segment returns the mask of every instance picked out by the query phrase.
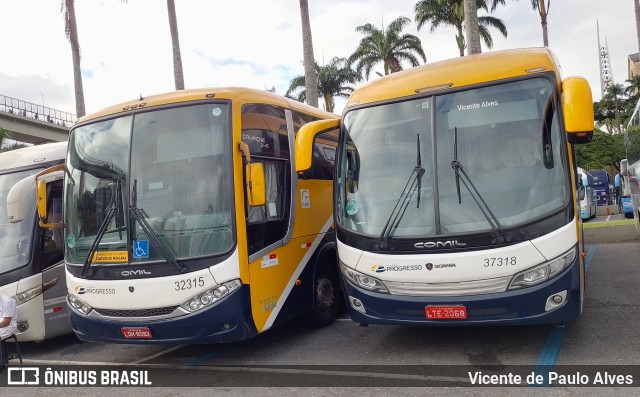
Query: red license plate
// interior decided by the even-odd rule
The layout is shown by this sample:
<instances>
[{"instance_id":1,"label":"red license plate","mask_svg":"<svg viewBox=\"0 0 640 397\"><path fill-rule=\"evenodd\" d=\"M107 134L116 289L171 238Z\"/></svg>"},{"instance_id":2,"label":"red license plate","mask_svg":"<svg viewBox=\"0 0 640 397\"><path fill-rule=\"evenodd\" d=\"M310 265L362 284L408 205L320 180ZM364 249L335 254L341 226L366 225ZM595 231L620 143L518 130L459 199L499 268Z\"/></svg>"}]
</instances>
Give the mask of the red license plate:
<instances>
[{"instance_id":1,"label":"red license plate","mask_svg":"<svg viewBox=\"0 0 640 397\"><path fill-rule=\"evenodd\" d=\"M436 320L441 319L467 319L467 314L466 307L458 305L459 306L426 306L425 309L426 316L428 319L432 319Z\"/></svg>"},{"instance_id":2,"label":"red license plate","mask_svg":"<svg viewBox=\"0 0 640 397\"><path fill-rule=\"evenodd\" d=\"M153 337L151 332L148 327L125 327L121 329L122 336L126 339L152 339Z\"/></svg>"}]
</instances>

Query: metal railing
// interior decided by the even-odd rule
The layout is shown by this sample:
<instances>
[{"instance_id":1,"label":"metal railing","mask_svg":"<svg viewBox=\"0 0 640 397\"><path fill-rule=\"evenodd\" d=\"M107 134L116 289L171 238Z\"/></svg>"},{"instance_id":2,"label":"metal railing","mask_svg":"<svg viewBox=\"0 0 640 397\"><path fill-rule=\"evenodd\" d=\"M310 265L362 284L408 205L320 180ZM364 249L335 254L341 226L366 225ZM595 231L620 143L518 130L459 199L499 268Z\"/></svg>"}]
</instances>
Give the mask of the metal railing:
<instances>
[{"instance_id":1,"label":"metal railing","mask_svg":"<svg viewBox=\"0 0 640 397\"><path fill-rule=\"evenodd\" d=\"M39 105L0 94L0 111L11 113L41 121L42 122L46 122L68 128L72 126L76 119L75 115L70 113Z\"/></svg>"}]
</instances>

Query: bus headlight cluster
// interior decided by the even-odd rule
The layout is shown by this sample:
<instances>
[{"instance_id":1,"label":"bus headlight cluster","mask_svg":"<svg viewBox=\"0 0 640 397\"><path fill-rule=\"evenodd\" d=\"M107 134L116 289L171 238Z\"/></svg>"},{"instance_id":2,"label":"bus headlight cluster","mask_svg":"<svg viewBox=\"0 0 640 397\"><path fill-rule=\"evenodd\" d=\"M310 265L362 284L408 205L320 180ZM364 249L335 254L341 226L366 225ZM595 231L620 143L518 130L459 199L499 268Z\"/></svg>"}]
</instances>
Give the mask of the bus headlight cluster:
<instances>
[{"instance_id":1,"label":"bus headlight cluster","mask_svg":"<svg viewBox=\"0 0 640 397\"><path fill-rule=\"evenodd\" d=\"M188 301L182 304L180 307L189 312L194 312L211 305L223 299L239 288L241 285L241 281L236 279L222 284L214 288L208 290L192 298Z\"/></svg>"},{"instance_id":2,"label":"bus headlight cluster","mask_svg":"<svg viewBox=\"0 0 640 397\"><path fill-rule=\"evenodd\" d=\"M68 294L68 299L69 305L80 311L86 315L90 313L92 309L92 307L87 304L80 299L76 296L72 294Z\"/></svg>"},{"instance_id":3,"label":"bus headlight cluster","mask_svg":"<svg viewBox=\"0 0 640 397\"><path fill-rule=\"evenodd\" d=\"M344 263L340 262L340 268L343 275L353 284L364 289L375 292L388 294L389 292L386 287L382 281L376 278L356 271L346 266Z\"/></svg>"},{"instance_id":4,"label":"bus headlight cluster","mask_svg":"<svg viewBox=\"0 0 640 397\"><path fill-rule=\"evenodd\" d=\"M17 307L18 306L25 303L30 300L36 297L42 293L42 285L38 285L38 286L18 294L13 297L13 298L16 302Z\"/></svg>"},{"instance_id":5,"label":"bus headlight cluster","mask_svg":"<svg viewBox=\"0 0 640 397\"><path fill-rule=\"evenodd\" d=\"M552 260L519 273L514 276L510 284L508 289L511 290L527 287L539 284L548 280L556 276L575 261L577 248L575 245L573 248L556 258Z\"/></svg>"}]
</instances>

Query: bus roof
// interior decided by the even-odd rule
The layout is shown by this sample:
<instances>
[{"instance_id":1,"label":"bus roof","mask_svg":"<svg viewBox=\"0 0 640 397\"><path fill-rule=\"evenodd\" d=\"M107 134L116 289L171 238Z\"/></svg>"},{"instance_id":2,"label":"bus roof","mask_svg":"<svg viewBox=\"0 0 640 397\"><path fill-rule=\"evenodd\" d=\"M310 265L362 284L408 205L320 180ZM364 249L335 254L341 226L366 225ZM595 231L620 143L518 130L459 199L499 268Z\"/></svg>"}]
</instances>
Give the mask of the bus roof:
<instances>
[{"instance_id":1,"label":"bus roof","mask_svg":"<svg viewBox=\"0 0 640 397\"><path fill-rule=\"evenodd\" d=\"M232 87L221 87L217 88L209 88L182 90L144 97L115 105L81 118L76 122L80 123L95 119L120 113L124 113L143 108L149 108L174 103L178 103L190 101L209 100L213 98L220 99L228 99L235 102L246 103L261 103L270 104L299 111L324 118L339 118L339 116L322 110L281 96L277 94L262 90L248 88Z\"/></svg>"},{"instance_id":2,"label":"bus roof","mask_svg":"<svg viewBox=\"0 0 640 397\"><path fill-rule=\"evenodd\" d=\"M9 169L15 169L19 168L47 162L64 160L66 156L67 143L66 141L33 146L0 153L0 172L3 172Z\"/></svg>"},{"instance_id":3,"label":"bus roof","mask_svg":"<svg viewBox=\"0 0 640 397\"><path fill-rule=\"evenodd\" d=\"M461 87L491 81L495 81L525 75L529 73L553 71L557 73L558 84L561 80L559 65L553 53L547 48L537 48L517 49L485 53L457 58L423 65L389 75L371 82L355 90L349 99L345 108L353 106L410 96L419 92L432 91Z\"/></svg>"}]
</instances>

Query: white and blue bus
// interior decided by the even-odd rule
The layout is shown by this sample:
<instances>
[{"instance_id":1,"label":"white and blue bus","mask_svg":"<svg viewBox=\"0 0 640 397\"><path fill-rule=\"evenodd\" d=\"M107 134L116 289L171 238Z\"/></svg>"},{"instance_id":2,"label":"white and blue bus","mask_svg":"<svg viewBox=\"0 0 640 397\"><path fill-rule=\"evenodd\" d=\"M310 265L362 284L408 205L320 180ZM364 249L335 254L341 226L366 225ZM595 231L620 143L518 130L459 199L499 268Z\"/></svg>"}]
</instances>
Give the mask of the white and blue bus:
<instances>
[{"instance_id":1,"label":"white and blue bus","mask_svg":"<svg viewBox=\"0 0 640 397\"><path fill-rule=\"evenodd\" d=\"M68 143L60 142L18 149L0 154L0 293L14 298L17 304L18 330L17 338L21 341L39 341L71 332L71 326L66 299L67 292L63 257L62 204L63 176L61 172L48 175L48 218L55 224L49 229L39 229L36 214L35 176L46 168L64 163Z\"/></svg>"},{"instance_id":2,"label":"white and blue bus","mask_svg":"<svg viewBox=\"0 0 640 397\"><path fill-rule=\"evenodd\" d=\"M334 203L337 244L344 293L351 318L358 323L442 325L564 323L577 319L583 308L585 269L578 204L580 197L573 144L589 142L593 134L593 102L587 80L577 77L561 78L558 63L548 48L493 52L424 65L383 77L355 90L346 105L341 121L308 124L301 131L297 140L311 142L309 137L340 124ZM308 163L297 162L299 172ZM311 157L312 147L308 147L306 157Z\"/></svg>"},{"instance_id":3,"label":"white and blue bus","mask_svg":"<svg viewBox=\"0 0 640 397\"><path fill-rule=\"evenodd\" d=\"M577 169L579 182L584 189L584 198L580 200L579 205L581 219L587 221L596 216L597 206L597 196L594 187L594 181L593 176L582 168L578 167Z\"/></svg>"}]
</instances>

